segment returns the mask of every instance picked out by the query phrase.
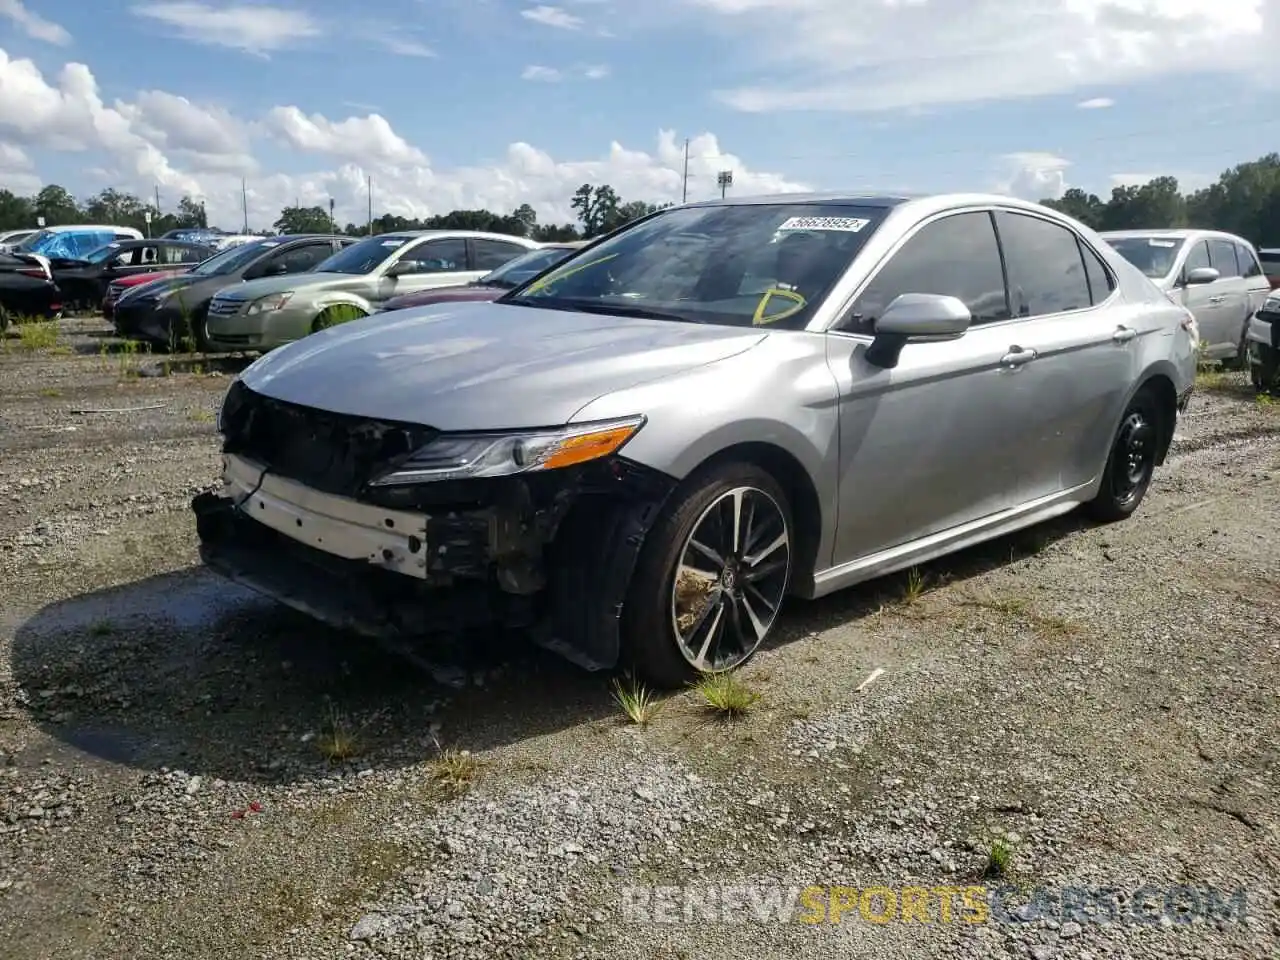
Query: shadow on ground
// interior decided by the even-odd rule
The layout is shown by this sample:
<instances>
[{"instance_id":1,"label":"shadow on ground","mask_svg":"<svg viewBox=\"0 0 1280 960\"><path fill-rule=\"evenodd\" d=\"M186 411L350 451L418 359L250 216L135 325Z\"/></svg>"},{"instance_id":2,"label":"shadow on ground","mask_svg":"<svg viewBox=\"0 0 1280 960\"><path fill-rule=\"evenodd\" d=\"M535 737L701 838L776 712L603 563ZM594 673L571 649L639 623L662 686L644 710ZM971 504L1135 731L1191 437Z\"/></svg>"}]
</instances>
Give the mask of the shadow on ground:
<instances>
[{"instance_id":1,"label":"shadow on ground","mask_svg":"<svg viewBox=\"0 0 1280 960\"><path fill-rule=\"evenodd\" d=\"M470 675L461 690L441 683L421 666L358 637L335 631L194 568L50 604L16 628L12 669L25 707L59 747L102 761L147 769L167 767L211 777L279 784L314 778L337 766L389 770L422 762L444 746L477 751L537 737L617 715L605 675L587 673L515 636L479 636L437 661ZM776 647L868 614L901 593L907 576L899 574L810 603L792 602L770 646ZM1085 526L1075 515L937 561L921 571L927 583L962 581L1038 551ZM354 745L357 755L339 760L331 756L335 739Z\"/></svg>"}]
</instances>

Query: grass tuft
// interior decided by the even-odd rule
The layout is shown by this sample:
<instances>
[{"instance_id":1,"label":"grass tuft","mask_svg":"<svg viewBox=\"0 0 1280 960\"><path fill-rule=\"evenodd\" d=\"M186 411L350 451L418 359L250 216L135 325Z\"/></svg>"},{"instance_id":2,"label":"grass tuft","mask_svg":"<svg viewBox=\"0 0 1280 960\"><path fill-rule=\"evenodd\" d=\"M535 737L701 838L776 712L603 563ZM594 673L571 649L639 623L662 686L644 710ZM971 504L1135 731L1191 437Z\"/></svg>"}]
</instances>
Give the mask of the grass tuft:
<instances>
[{"instance_id":1,"label":"grass tuft","mask_svg":"<svg viewBox=\"0 0 1280 960\"><path fill-rule=\"evenodd\" d=\"M448 796L455 797L460 796L468 791L478 778L483 765L481 761L467 750L448 749L441 751L439 755L431 764L431 781L443 789Z\"/></svg>"},{"instance_id":2,"label":"grass tuft","mask_svg":"<svg viewBox=\"0 0 1280 960\"><path fill-rule=\"evenodd\" d=\"M760 701L761 695L752 689L733 672L714 672L706 675L694 684L694 689L701 697L706 710L724 719L733 720L745 715Z\"/></svg>"},{"instance_id":3,"label":"grass tuft","mask_svg":"<svg viewBox=\"0 0 1280 960\"><path fill-rule=\"evenodd\" d=\"M658 700L649 690L633 678L614 678L611 684L613 699L632 723L643 727L648 725L662 705L662 701Z\"/></svg>"},{"instance_id":4,"label":"grass tuft","mask_svg":"<svg viewBox=\"0 0 1280 960\"><path fill-rule=\"evenodd\" d=\"M356 735L336 713L331 711L329 722L326 729L316 740L317 748L325 759L331 763L340 763L351 759L360 754L360 746Z\"/></svg>"},{"instance_id":5,"label":"grass tuft","mask_svg":"<svg viewBox=\"0 0 1280 960\"><path fill-rule=\"evenodd\" d=\"M1005 837L994 837L988 846L987 859L983 872L983 877L992 879L1006 877L1011 873L1014 856L1014 847Z\"/></svg>"},{"instance_id":6,"label":"grass tuft","mask_svg":"<svg viewBox=\"0 0 1280 960\"><path fill-rule=\"evenodd\" d=\"M913 605L919 601L929 586L928 576L917 567L913 567L908 570L902 584L899 599L903 605Z\"/></svg>"}]
</instances>

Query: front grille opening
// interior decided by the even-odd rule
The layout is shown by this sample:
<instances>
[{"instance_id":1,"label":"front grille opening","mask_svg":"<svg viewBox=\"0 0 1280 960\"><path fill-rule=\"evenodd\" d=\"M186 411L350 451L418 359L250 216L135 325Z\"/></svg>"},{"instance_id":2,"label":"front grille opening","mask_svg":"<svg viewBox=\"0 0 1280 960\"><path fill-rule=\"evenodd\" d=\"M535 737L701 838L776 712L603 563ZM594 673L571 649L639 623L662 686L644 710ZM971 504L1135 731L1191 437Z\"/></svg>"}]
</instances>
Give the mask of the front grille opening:
<instances>
[{"instance_id":1,"label":"front grille opening","mask_svg":"<svg viewBox=\"0 0 1280 960\"><path fill-rule=\"evenodd\" d=\"M291 479L323 492L353 498L359 497L371 479L394 466L440 433L431 427L333 413L270 398L252 391L239 380L229 390L223 408L224 452L248 457L270 468L274 474Z\"/></svg>"}]
</instances>

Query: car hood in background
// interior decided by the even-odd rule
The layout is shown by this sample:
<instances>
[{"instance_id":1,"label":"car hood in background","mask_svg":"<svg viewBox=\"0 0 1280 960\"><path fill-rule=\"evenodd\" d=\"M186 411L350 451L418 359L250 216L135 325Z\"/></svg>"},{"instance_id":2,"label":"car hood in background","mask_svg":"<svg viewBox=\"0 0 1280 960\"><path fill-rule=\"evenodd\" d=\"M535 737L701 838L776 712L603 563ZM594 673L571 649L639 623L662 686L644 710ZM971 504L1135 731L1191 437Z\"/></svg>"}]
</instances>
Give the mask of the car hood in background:
<instances>
[{"instance_id":1,"label":"car hood in background","mask_svg":"<svg viewBox=\"0 0 1280 960\"><path fill-rule=\"evenodd\" d=\"M218 292L226 299L249 301L277 293L328 286L338 289L348 285L355 286L365 286L369 281L369 276L337 273L318 273L304 272L281 276L264 277L239 284L232 289Z\"/></svg>"},{"instance_id":2,"label":"car hood in background","mask_svg":"<svg viewBox=\"0 0 1280 960\"><path fill-rule=\"evenodd\" d=\"M603 316L490 303L440 304L394 317L381 313L322 331L264 355L241 374L246 387L276 399L343 414L416 423L450 431L539 427L566 424L584 405L601 396L728 358L761 342L769 335L749 328Z\"/></svg>"},{"instance_id":3,"label":"car hood in background","mask_svg":"<svg viewBox=\"0 0 1280 960\"><path fill-rule=\"evenodd\" d=\"M233 284L237 282L234 277L221 277L199 276L184 273L178 275L153 279L152 283L146 285L145 295L149 297L194 286L203 281L217 280L224 284Z\"/></svg>"},{"instance_id":4,"label":"car hood in background","mask_svg":"<svg viewBox=\"0 0 1280 960\"><path fill-rule=\"evenodd\" d=\"M506 293L509 288L484 285L459 285L437 288L391 298L383 306L383 310L395 310L428 305L438 303L478 301L492 301Z\"/></svg>"}]
</instances>

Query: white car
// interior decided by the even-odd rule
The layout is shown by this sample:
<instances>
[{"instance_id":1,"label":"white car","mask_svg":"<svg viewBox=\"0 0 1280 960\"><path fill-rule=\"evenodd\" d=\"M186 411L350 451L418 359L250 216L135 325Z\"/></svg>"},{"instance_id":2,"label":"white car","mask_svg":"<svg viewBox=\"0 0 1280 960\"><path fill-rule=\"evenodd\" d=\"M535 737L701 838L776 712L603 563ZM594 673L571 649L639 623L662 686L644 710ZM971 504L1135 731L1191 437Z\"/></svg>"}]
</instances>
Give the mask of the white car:
<instances>
[{"instance_id":1,"label":"white car","mask_svg":"<svg viewBox=\"0 0 1280 960\"><path fill-rule=\"evenodd\" d=\"M1204 359L1245 362L1246 332L1250 319L1267 298L1271 288L1253 245L1239 236L1216 231L1187 229L1104 231L1103 239L1140 270L1177 303L1189 309L1195 317Z\"/></svg>"},{"instance_id":2,"label":"white car","mask_svg":"<svg viewBox=\"0 0 1280 960\"><path fill-rule=\"evenodd\" d=\"M1280 288L1271 292L1257 312L1251 317L1246 334L1247 358L1252 385L1259 391L1276 390L1280 385Z\"/></svg>"}]
</instances>

